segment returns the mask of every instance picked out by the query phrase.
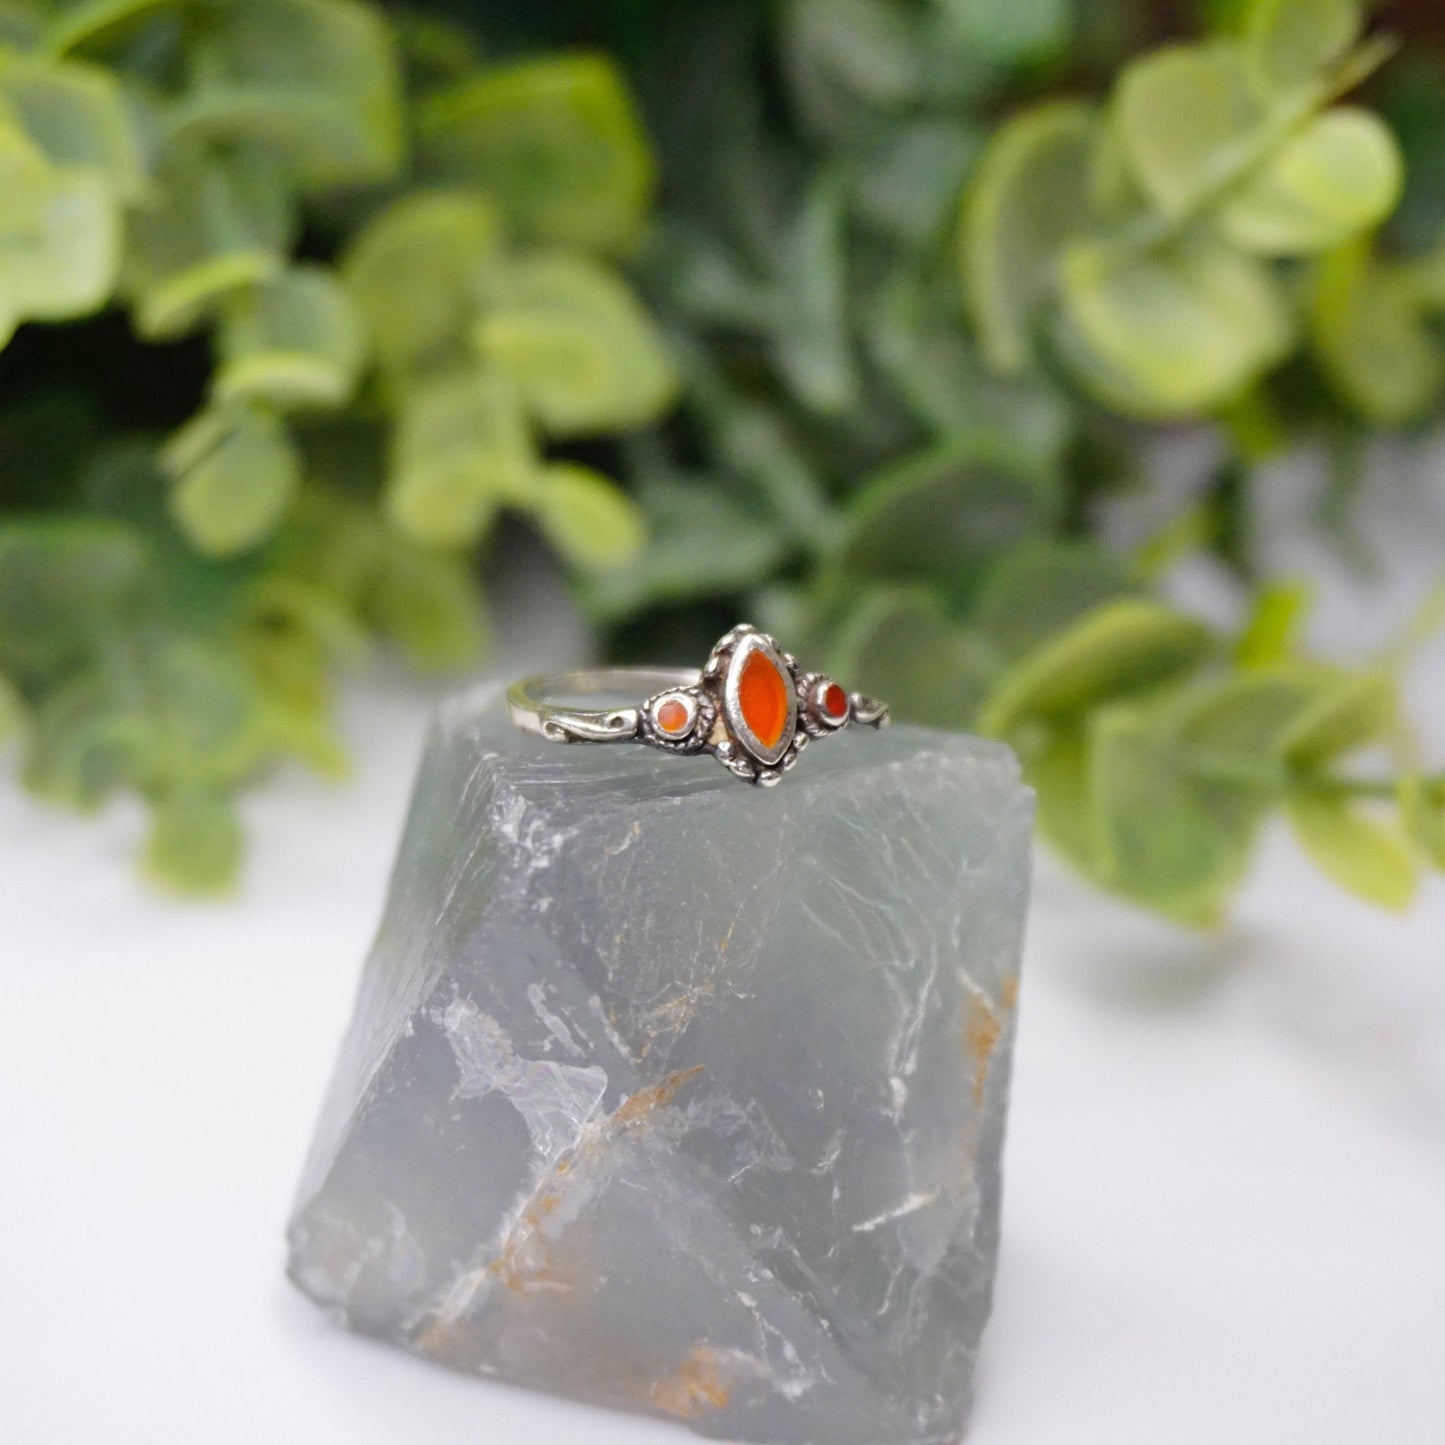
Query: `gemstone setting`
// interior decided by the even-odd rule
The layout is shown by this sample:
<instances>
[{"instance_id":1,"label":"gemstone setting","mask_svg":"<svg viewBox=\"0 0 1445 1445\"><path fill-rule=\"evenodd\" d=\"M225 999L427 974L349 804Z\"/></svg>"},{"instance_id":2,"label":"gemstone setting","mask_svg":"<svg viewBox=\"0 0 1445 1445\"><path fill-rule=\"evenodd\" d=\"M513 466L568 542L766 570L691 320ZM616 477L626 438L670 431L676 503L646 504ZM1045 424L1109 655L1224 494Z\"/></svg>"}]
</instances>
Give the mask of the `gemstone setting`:
<instances>
[{"instance_id":1,"label":"gemstone setting","mask_svg":"<svg viewBox=\"0 0 1445 1445\"><path fill-rule=\"evenodd\" d=\"M695 752L704 747L717 714L716 706L698 689L678 688L659 693L647 700L641 711L641 726L647 741L668 751Z\"/></svg>"},{"instance_id":2,"label":"gemstone setting","mask_svg":"<svg viewBox=\"0 0 1445 1445\"><path fill-rule=\"evenodd\" d=\"M810 710L815 717L828 728L840 728L849 721L852 710L851 700L845 689L835 681L826 677L820 677L813 684L810 691Z\"/></svg>"},{"instance_id":3,"label":"gemstone setting","mask_svg":"<svg viewBox=\"0 0 1445 1445\"><path fill-rule=\"evenodd\" d=\"M688 704L678 697L671 697L663 700L656 710L656 722L661 731L671 737L680 737L685 735L690 728L695 712Z\"/></svg>"},{"instance_id":4,"label":"gemstone setting","mask_svg":"<svg viewBox=\"0 0 1445 1445\"><path fill-rule=\"evenodd\" d=\"M703 668L695 674L681 668L643 670L639 675L669 683L629 714L575 713L575 721L555 713L542 728L543 735L569 741L568 727L580 728L583 741L637 741L676 754L708 753L741 780L767 788L778 784L810 742L854 723L877 729L888 723L888 707L881 701L846 691L826 674L801 671L796 659L767 634L741 623L716 643Z\"/></svg>"},{"instance_id":5,"label":"gemstone setting","mask_svg":"<svg viewBox=\"0 0 1445 1445\"><path fill-rule=\"evenodd\" d=\"M796 681L790 663L765 634L749 631L739 636L728 660L723 687L723 709L729 733L755 761L769 769L779 763L793 745L797 731L798 698Z\"/></svg>"}]
</instances>

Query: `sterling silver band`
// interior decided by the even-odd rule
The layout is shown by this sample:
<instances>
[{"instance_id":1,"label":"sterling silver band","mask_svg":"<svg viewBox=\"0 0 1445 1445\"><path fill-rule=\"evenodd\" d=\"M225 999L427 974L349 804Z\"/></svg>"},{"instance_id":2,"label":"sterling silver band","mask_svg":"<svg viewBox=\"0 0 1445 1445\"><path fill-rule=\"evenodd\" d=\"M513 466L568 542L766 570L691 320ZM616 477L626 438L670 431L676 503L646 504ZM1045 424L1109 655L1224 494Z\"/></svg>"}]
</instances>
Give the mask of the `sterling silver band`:
<instances>
[{"instance_id":1,"label":"sterling silver band","mask_svg":"<svg viewBox=\"0 0 1445 1445\"><path fill-rule=\"evenodd\" d=\"M702 670L650 668L589 669L524 679L511 685L507 695L511 718L518 728L555 742L609 743L636 742L677 753L710 753L743 780L766 786L776 784L812 739L826 736L854 723L879 729L889 721L887 704L843 688L826 674L805 672L769 635L743 624L720 639ZM570 700L643 698L639 703L588 709Z\"/></svg>"},{"instance_id":2,"label":"sterling silver band","mask_svg":"<svg viewBox=\"0 0 1445 1445\"><path fill-rule=\"evenodd\" d=\"M641 724L641 707L631 707L589 710L547 700L560 697L627 696L648 698L659 692L699 686L701 675L696 669L634 668L598 668L524 679L509 686L507 697L511 718L517 727L556 742L636 742Z\"/></svg>"}]
</instances>

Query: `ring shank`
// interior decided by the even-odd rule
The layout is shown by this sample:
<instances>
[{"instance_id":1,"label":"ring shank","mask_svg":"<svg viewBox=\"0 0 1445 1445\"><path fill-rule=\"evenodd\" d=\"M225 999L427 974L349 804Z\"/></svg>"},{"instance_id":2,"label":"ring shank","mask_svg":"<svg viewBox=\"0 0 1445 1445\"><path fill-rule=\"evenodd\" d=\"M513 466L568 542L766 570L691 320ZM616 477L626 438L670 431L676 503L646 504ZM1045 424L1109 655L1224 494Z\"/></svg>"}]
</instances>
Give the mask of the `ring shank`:
<instances>
[{"instance_id":1,"label":"ring shank","mask_svg":"<svg viewBox=\"0 0 1445 1445\"><path fill-rule=\"evenodd\" d=\"M628 704L593 710L571 706L560 698L617 697L636 698L638 704L667 689L693 687L700 682L699 670L682 668L592 668L522 679L508 687L507 700L511 719L517 727L553 741L626 742L637 737L641 722L640 706Z\"/></svg>"}]
</instances>

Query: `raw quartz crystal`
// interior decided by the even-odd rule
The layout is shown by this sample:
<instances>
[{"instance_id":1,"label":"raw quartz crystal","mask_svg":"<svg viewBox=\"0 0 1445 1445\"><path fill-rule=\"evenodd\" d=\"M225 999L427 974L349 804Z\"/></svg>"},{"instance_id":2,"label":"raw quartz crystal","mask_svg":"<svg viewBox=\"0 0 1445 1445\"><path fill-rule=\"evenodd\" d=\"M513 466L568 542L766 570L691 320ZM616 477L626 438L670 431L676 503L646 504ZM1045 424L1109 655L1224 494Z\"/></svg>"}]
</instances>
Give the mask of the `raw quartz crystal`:
<instances>
[{"instance_id":1,"label":"raw quartz crystal","mask_svg":"<svg viewBox=\"0 0 1445 1445\"><path fill-rule=\"evenodd\" d=\"M725 1440L910 1445L958 1440L966 1421L999 1240L1000 1170L1028 871L1031 801L1012 755L1000 744L914 728L847 732L817 745L775 790L748 788L708 759L666 757L642 747L557 746L514 730L497 695L483 692L445 706L430 736L386 907L290 1223L290 1277L345 1324L468 1372L671 1418Z\"/></svg>"}]
</instances>

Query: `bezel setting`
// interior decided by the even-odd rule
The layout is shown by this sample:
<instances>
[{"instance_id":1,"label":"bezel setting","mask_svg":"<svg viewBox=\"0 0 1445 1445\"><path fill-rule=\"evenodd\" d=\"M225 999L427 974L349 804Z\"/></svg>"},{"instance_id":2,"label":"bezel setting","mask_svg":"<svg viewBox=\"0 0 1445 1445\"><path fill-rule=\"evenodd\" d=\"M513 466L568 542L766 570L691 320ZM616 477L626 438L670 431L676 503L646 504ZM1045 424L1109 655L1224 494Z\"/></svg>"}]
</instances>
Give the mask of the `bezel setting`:
<instances>
[{"instance_id":1,"label":"bezel setting","mask_svg":"<svg viewBox=\"0 0 1445 1445\"><path fill-rule=\"evenodd\" d=\"M812 714L824 727L833 730L843 727L850 721L853 709L853 700L844 688L831 677L823 675L812 680L808 689L809 708ZM836 711L829 706L835 692L842 697L843 703L841 710Z\"/></svg>"},{"instance_id":2,"label":"bezel setting","mask_svg":"<svg viewBox=\"0 0 1445 1445\"><path fill-rule=\"evenodd\" d=\"M669 751L689 753L704 751L716 719L717 708L701 687L668 689L648 699L640 710L640 732L644 741ZM659 712L670 703L676 703L686 710L687 720L683 728L675 730L664 729L659 720Z\"/></svg>"},{"instance_id":3,"label":"bezel setting","mask_svg":"<svg viewBox=\"0 0 1445 1445\"><path fill-rule=\"evenodd\" d=\"M722 707L730 735L763 767L776 767L787 754L796 734L798 709L798 680L795 674L796 664L783 654L772 639L761 633L752 632L741 635L728 658L722 686ZM742 697L743 677L755 656L761 656L775 671L782 684L785 704L784 720L777 740L770 745L757 735L748 720Z\"/></svg>"},{"instance_id":4,"label":"bezel setting","mask_svg":"<svg viewBox=\"0 0 1445 1445\"><path fill-rule=\"evenodd\" d=\"M708 742L713 755L740 779L765 787L774 786L794 764L810 737L799 724L802 677L795 659L783 650L771 636L745 624L731 630L715 646L703 670L700 684L703 692L715 700L718 715ZM782 731L775 745L767 746L755 733L744 716L740 694L742 672L751 656L760 653L777 669L786 691L786 715Z\"/></svg>"}]
</instances>

